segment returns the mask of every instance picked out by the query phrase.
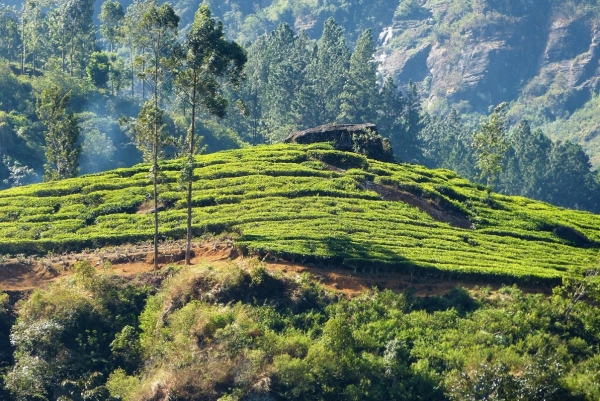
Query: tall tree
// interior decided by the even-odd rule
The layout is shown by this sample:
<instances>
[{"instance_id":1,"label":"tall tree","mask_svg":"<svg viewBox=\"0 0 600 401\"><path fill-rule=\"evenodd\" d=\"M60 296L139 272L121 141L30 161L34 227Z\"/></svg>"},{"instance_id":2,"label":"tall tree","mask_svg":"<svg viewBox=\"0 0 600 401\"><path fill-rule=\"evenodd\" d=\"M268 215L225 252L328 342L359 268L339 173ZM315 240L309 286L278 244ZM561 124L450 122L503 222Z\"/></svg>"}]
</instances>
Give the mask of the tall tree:
<instances>
[{"instance_id":1,"label":"tall tree","mask_svg":"<svg viewBox=\"0 0 600 401\"><path fill-rule=\"evenodd\" d=\"M389 77L385 80L378 96L379 100L376 105L378 107L376 111L377 113L376 119L379 132L390 140L393 137L392 133L402 128L402 123L401 118L405 105L405 100L403 94L394 83L392 77Z\"/></svg>"},{"instance_id":2,"label":"tall tree","mask_svg":"<svg viewBox=\"0 0 600 401\"><path fill-rule=\"evenodd\" d=\"M124 11L119 1L115 0L106 0L101 7L101 11L99 15L100 23L100 31L109 44L109 52L113 53L113 45L117 42L120 35L120 29L122 21L124 17Z\"/></svg>"},{"instance_id":3,"label":"tall tree","mask_svg":"<svg viewBox=\"0 0 600 401\"><path fill-rule=\"evenodd\" d=\"M265 52L267 69L267 81L263 88L261 100L263 116L266 131L271 141L278 141L284 138L292 131L296 129L296 122L291 107L297 93L304 83L304 75L306 66L310 60L310 54L308 50L308 38L304 32L297 36L288 24L282 24L268 36L267 47Z\"/></svg>"},{"instance_id":4,"label":"tall tree","mask_svg":"<svg viewBox=\"0 0 600 401\"><path fill-rule=\"evenodd\" d=\"M310 40L303 31L297 36L289 24L280 24L277 29L268 35L259 37L248 49L248 62L245 67L245 71L248 78L239 89L239 96L243 102L242 110L246 119L228 117L228 123L233 122L235 128L239 131L248 132L249 140L253 143L259 143L266 140L272 142L280 140L297 127L296 117L293 111L293 105L296 101L297 95L305 83L306 66L310 61L312 54L310 50Z\"/></svg>"},{"instance_id":5,"label":"tall tree","mask_svg":"<svg viewBox=\"0 0 600 401\"><path fill-rule=\"evenodd\" d=\"M351 123L358 123L375 122L378 99L377 72L377 65L372 58L375 51L375 45L369 28L361 34L350 59L349 69L346 75L346 80L341 97L341 112L337 119L340 122Z\"/></svg>"},{"instance_id":6,"label":"tall tree","mask_svg":"<svg viewBox=\"0 0 600 401\"><path fill-rule=\"evenodd\" d=\"M268 81L268 63L266 62L268 42L266 36L260 36L248 49L248 61L245 66L245 73L247 78L240 89L240 93L243 119L241 123L234 121L234 127L239 126L241 131L244 130L248 131L248 140L253 144L263 143L267 135L264 125L262 101L264 90Z\"/></svg>"},{"instance_id":7,"label":"tall tree","mask_svg":"<svg viewBox=\"0 0 600 401\"><path fill-rule=\"evenodd\" d=\"M208 6L202 5L196 13L193 24L187 35L184 47L186 56L175 82L185 101L190 105L191 119L187 137L188 155L184 170L184 179L187 184L187 237L186 264L190 264L192 229L192 193L194 158L197 148L195 137L195 125L198 106L202 106L209 114L221 117L225 115L228 103L221 91L222 85L226 82L230 82L236 85L241 81L243 67L247 59L243 48L236 43L227 41L224 36L222 21L214 21Z\"/></svg>"},{"instance_id":8,"label":"tall tree","mask_svg":"<svg viewBox=\"0 0 600 401\"><path fill-rule=\"evenodd\" d=\"M51 29L53 38L61 52L63 71L65 70L66 59L68 56L69 66L69 74L74 77L76 70L81 78L84 73L91 53L95 51L96 47L96 29L93 20L94 7L93 9L94 0L65 0L58 3L58 5L51 13Z\"/></svg>"},{"instance_id":9,"label":"tall tree","mask_svg":"<svg viewBox=\"0 0 600 401\"><path fill-rule=\"evenodd\" d=\"M401 161L417 163L422 162L422 155L420 151L419 139L419 135L424 126L422 118L421 98L417 90L417 85L409 81L406 93L406 99L405 106L402 113L402 128L398 133L396 142L398 148L394 150Z\"/></svg>"},{"instance_id":10,"label":"tall tree","mask_svg":"<svg viewBox=\"0 0 600 401\"><path fill-rule=\"evenodd\" d=\"M131 96L135 98L135 85L137 57L140 51L144 51L144 47L146 40L141 25L142 18L146 11L152 7L156 7L156 0L134 0L131 5L127 7L127 11L121 25L121 35L119 38L122 44L128 48L129 52L129 63L131 90ZM144 73L142 68L142 74Z\"/></svg>"},{"instance_id":11,"label":"tall tree","mask_svg":"<svg viewBox=\"0 0 600 401\"><path fill-rule=\"evenodd\" d=\"M63 95L58 87L52 86L43 90L39 99L38 99L36 111L39 119L46 125L47 129L44 134L46 145L46 159L44 181L48 181L59 180L76 176L78 172L78 160L81 149L77 143L80 133L77 117L73 113L67 112L67 105L71 97L71 92Z\"/></svg>"},{"instance_id":12,"label":"tall tree","mask_svg":"<svg viewBox=\"0 0 600 401\"><path fill-rule=\"evenodd\" d=\"M552 143L550 139L544 135L541 130L531 131L530 124L526 121L521 121L517 127L511 132L510 141L510 148L507 154L504 171L502 172L498 186L502 192L513 195L519 195L537 199L542 199L544 190L544 178L550 168L549 161L550 152L552 148Z\"/></svg>"},{"instance_id":13,"label":"tall tree","mask_svg":"<svg viewBox=\"0 0 600 401\"><path fill-rule=\"evenodd\" d=\"M472 133L467 130L460 121L458 114L454 108L451 112L444 116L431 116L425 113L425 117L422 121L423 127L419 134L419 138L420 154L422 155L424 164L431 168L436 168L440 167L454 170L464 177L471 179L475 177L475 158L472 143Z\"/></svg>"},{"instance_id":14,"label":"tall tree","mask_svg":"<svg viewBox=\"0 0 600 401\"><path fill-rule=\"evenodd\" d=\"M18 12L16 8L0 4L0 57L11 61L18 60L21 43L21 39L19 30L20 24Z\"/></svg>"},{"instance_id":15,"label":"tall tree","mask_svg":"<svg viewBox=\"0 0 600 401\"><path fill-rule=\"evenodd\" d=\"M47 0L26 0L23 5L22 14L22 27L21 31L22 51L22 73L25 73L25 62L28 55L31 55L32 74L36 75L36 60L41 52L47 47L47 30L48 24L43 9L47 4Z\"/></svg>"},{"instance_id":16,"label":"tall tree","mask_svg":"<svg viewBox=\"0 0 600 401\"><path fill-rule=\"evenodd\" d=\"M159 230L158 213L159 209L158 198L158 187L160 175L160 170L159 161L163 158L165 145L169 142L169 135L166 124L164 124L164 111L157 107L154 99L150 99L143 104L136 119L126 119L124 118L119 121L122 127L126 130L138 149L142 154L144 162L149 163L153 186L154 246L154 268L158 270L158 242Z\"/></svg>"},{"instance_id":17,"label":"tall tree","mask_svg":"<svg viewBox=\"0 0 600 401\"><path fill-rule=\"evenodd\" d=\"M53 46L53 50L60 53L61 66L61 70L63 73L67 71L67 58L69 47L69 36L67 35L68 25L68 16L65 14L63 5L50 10L48 17L49 23L50 36Z\"/></svg>"},{"instance_id":18,"label":"tall tree","mask_svg":"<svg viewBox=\"0 0 600 401\"><path fill-rule=\"evenodd\" d=\"M314 55L306 70L306 81L298 94L293 106L300 127L308 127L327 123L335 122L340 112L340 95L343 90L350 55L345 43L343 28L335 22L333 18L329 18L325 23L323 33L319 41Z\"/></svg>"},{"instance_id":19,"label":"tall tree","mask_svg":"<svg viewBox=\"0 0 600 401\"><path fill-rule=\"evenodd\" d=\"M509 142L507 134L507 121L506 119L507 103L502 103L495 108L489 119L481 124L480 130L474 133L473 140L473 147L477 158L476 165L481 172L480 179L484 180L488 188L488 198L493 186L504 166L503 162L509 147Z\"/></svg>"},{"instance_id":20,"label":"tall tree","mask_svg":"<svg viewBox=\"0 0 600 401\"><path fill-rule=\"evenodd\" d=\"M549 154L549 167L545 175L546 191L544 199L556 205L579 209L598 210L598 198L599 188L591 169L592 167L589 158L580 145L567 141L554 143Z\"/></svg>"},{"instance_id":21,"label":"tall tree","mask_svg":"<svg viewBox=\"0 0 600 401\"><path fill-rule=\"evenodd\" d=\"M144 117L153 124L152 149L152 167L151 171L153 179L154 223L155 227L154 242L154 268L158 269L158 239L159 235L158 208L158 195L159 159L164 141L162 118L163 113L159 106L160 86L168 71L165 59L170 56L177 33L179 18L170 5L166 4L159 6L152 4L142 17L140 28L146 39L145 46L151 57L150 61L153 66L150 73L153 84L153 98L151 99L152 107L148 106L144 111L148 114L148 118Z\"/></svg>"}]
</instances>

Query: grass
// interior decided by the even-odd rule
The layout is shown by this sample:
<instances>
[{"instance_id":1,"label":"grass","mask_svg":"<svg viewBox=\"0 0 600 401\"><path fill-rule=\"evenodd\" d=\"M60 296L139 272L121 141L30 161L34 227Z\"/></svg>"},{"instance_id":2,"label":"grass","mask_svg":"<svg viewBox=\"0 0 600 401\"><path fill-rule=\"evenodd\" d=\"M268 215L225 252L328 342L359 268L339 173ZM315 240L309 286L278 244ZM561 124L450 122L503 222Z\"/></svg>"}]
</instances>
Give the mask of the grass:
<instances>
[{"instance_id":1,"label":"grass","mask_svg":"<svg viewBox=\"0 0 600 401\"><path fill-rule=\"evenodd\" d=\"M557 280L573 271L594 266L600 241L600 216L585 212L563 209L530 199L492 194L489 205L485 189L466 180L449 170L431 170L421 166L383 163L354 154L334 151L324 143L309 146L291 145L265 146L198 156L194 172L194 227L198 236L206 232L239 232L237 243L251 251L297 261L324 261L357 269L403 270L409 272L426 270L443 278L446 274L541 280ZM72 251L151 239L153 231L152 215L135 213L151 196L151 182L146 164L57 182L14 188L0 192L0 253L25 254ZM160 197L167 209L159 213L161 235L165 238L183 238L185 234L185 192L179 188L180 160L164 163ZM431 203L436 203L469 219L476 229L461 229L436 220L426 213L403 202L383 200L377 192L361 189L365 179L416 194ZM556 236L554 228L567 225L585 235L591 241L585 246L579 246L570 239ZM328 164L342 169L329 169Z\"/></svg>"}]
</instances>

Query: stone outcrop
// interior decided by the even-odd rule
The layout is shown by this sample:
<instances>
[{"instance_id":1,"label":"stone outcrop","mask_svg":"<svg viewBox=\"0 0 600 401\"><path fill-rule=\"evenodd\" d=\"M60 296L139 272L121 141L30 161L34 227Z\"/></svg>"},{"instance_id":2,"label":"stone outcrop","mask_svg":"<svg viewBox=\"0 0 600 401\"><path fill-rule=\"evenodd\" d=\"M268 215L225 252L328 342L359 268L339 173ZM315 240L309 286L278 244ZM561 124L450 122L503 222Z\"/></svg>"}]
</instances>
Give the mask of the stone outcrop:
<instances>
[{"instance_id":1,"label":"stone outcrop","mask_svg":"<svg viewBox=\"0 0 600 401\"><path fill-rule=\"evenodd\" d=\"M394 159L389 141L378 134L376 124L332 124L324 125L293 133L283 140L284 143L293 143L306 144L324 142L330 143L338 150L354 152L363 154L370 158L383 161L393 161Z\"/></svg>"}]
</instances>

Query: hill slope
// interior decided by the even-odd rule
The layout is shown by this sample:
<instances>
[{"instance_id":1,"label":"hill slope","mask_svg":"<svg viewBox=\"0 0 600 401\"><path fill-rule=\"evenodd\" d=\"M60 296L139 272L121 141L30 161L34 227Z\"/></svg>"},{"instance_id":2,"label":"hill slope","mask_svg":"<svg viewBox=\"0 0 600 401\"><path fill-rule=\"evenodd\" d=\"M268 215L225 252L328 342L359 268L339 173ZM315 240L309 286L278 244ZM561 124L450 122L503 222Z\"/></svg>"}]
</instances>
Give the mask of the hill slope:
<instances>
[{"instance_id":1,"label":"hill slope","mask_svg":"<svg viewBox=\"0 0 600 401\"><path fill-rule=\"evenodd\" d=\"M486 191L447 170L430 170L420 166L383 163L356 154L334 151L327 144L265 146L199 156L196 162L194 192L194 226L198 235L207 232L239 232L238 244L252 251L292 261L320 261L357 269L399 269L416 274L455 275L474 273L479 275L521 278L558 279L574 268L588 268L594 262L600 237L600 215L563 209L529 199L492 194L488 205ZM106 245L149 240L153 233L152 216L146 212L151 188L147 165L140 166L56 182L20 187L0 192L0 253L24 253L65 252ZM164 179L161 198L165 210L160 212L161 234L167 238L184 238L185 210L184 192L178 190L179 161L164 163Z\"/></svg>"}]
</instances>

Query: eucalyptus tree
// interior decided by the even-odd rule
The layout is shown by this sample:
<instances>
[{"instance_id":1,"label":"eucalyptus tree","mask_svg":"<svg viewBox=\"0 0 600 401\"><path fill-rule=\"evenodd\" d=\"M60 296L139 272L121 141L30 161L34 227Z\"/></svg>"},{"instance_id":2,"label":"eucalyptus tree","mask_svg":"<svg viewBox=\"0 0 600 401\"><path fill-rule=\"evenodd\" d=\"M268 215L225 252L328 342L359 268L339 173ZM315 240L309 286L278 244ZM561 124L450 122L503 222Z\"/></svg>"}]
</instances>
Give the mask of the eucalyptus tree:
<instances>
[{"instance_id":1,"label":"eucalyptus tree","mask_svg":"<svg viewBox=\"0 0 600 401\"><path fill-rule=\"evenodd\" d=\"M224 117L228 103L221 90L223 84L228 82L237 86L243 77L243 67L247 60L245 52L241 46L234 42L227 41L224 36L222 22L213 19L208 6L202 5L197 11L191 28L187 35L183 49L184 57L181 61L175 81L179 94L190 107L191 115L190 125L187 136L188 155L183 171L183 177L187 185L187 235L186 264L190 264L192 229L192 192L194 156L198 149L195 139L195 125L198 108L201 107L210 114L220 117Z\"/></svg>"},{"instance_id":2,"label":"eucalyptus tree","mask_svg":"<svg viewBox=\"0 0 600 401\"><path fill-rule=\"evenodd\" d=\"M57 86L50 86L42 91L37 103L36 111L38 118L47 126L44 135L46 146L46 159L44 181L51 181L74 177L78 172L78 159L82 148L77 144L80 133L77 117L73 113L67 112L67 106L71 96L71 92L63 95Z\"/></svg>"},{"instance_id":3,"label":"eucalyptus tree","mask_svg":"<svg viewBox=\"0 0 600 401\"><path fill-rule=\"evenodd\" d=\"M109 44L109 52L113 53L113 46L118 40L121 33L120 30L121 24L125 15L122 7L119 1L115 0L106 0L101 7L101 11L99 15L100 25L100 31Z\"/></svg>"},{"instance_id":4,"label":"eucalyptus tree","mask_svg":"<svg viewBox=\"0 0 600 401\"><path fill-rule=\"evenodd\" d=\"M48 14L50 35L54 48L54 50L60 53L61 67L61 71L64 73L67 69L67 58L69 41L69 37L67 33L68 25L68 17L64 12L64 8L60 6L51 10Z\"/></svg>"},{"instance_id":5,"label":"eucalyptus tree","mask_svg":"<svg viewBox=\"0 0 600 401\"><path fill-rule=\"evenodd\" d=\"M20 27L19 13L15 7L0 4L0 57L10 61L18 60L19 50L21 46Z\"/></svg>"},{"instance_id":6,"label":"eucalyptus tree","mask_svg":"<svg viewBox=\"0 0 600 401\"><path fill-rule=\"evenodd\" d=\"M170 5L165 3L158 7L155 1L143 15L139 25L140 33L146 39L142 42L150 57L149 61L152 65L149 76L153 83L153 97L146 106L140 112L139 119L144 119L152 126L151 139L151 171L153 182L154 222L155 229L154 238L154 268L158 269L158 229L159 225L158 218L158 198L159 160L165 137L165 127L163 123L163 112L160 107L160 86L163 80L169 72L168 58L172 55L176 39L179 17Z\"/></svg>"},{"instance_id":7,"label":"eucalyptus tree","mask_svg":"<svg viewBox=\"0 0 600 401\"><path fill-rule=\"evenodd\" d=\"M131 96L135 98L136 61L138 52L143 51L145 38L140 28L140 24L145 13L150 7L156 7L156 0L134 0L131 5L127 7L127 10L121 24L121 34L118 38L124 46L128 48L129 52L129 61L131 92ZM140 59L143 61L143 57ZM144 73L142 68L142 74Z\"/></svg>"},{"instance_id":8,"label":"eucalyptus tree","mask_svg":"<svg viewBox=\"0 0 600 401\"><path fill-rule=\"evenodd\" d=\"M480 179L485 180L488 191L488 201L489 199L489 193L492 189L494 183L504 168L503 162L510 144L507 134L507 121L506 117L507 103L502 103L495 108L488 120L482 123L479 131L475 132L473 136L473 146L476 156L476 166L481 172Z\"/></svg>"},{"instance_id":9,"label":"eucalyptus tree","mask_svg":"<svg viewBox=\"0 0 600 401\"><path fill-rule=\"evenodd\" d=\"M79 70L80 75L84 72L90 55L95 49L96 45L95 26L93 21L94 7L94 0L70 0L62 3L65 8L65 14L67 18L67 32L69 43L70 75L74 76L74 70L76 63Z\"/></svg>"},{"instance_id":10,"label":"eucalyptus tree","mask_svg":"<svg viewBox=\"0 0 600 401\"><path fill-rule=\"evenodd\" d=\"M61 53L62 71L66 72L66 67L67 57L69 66L68 70L70 75L74 77L76 70L81 78L83 74L89 57L96 47L95 27L93 19L94 9L94 0L63 0L54 2L52 10L49 13L49 22L52 41Z\"/></svg>"},{"instance_id":11,"label":"eucalyptus tree","mask_svg":"<svg viewBox=\"0 0 600 401\"><path fill-rule=\"evenodd\" d=\"M176 40L178 31L179 17L168 3L158 6L156 0L151 0L141 19L137 28L139 31L138 44L144 52L143 56L141 57L148 68L143 71L144 80L151 84L152 96L157 108L161 102L161 85L168 79L172 69L171 63L174 52L177 48L177 44Z\"/></svg>"},{"instance_id":12,"label":"eucalyptus tree","mask_svg":"<svg viewBox=\"0 0 600 401\"><path fill-rule=\"evenodd\" d=\"M25 66L26 60L31 54L32 75L36 75L36 61L38 54L48 47L47 34L48 22L43 8L49 5L49 1L45 0L26 0L23 4L22 12L21 31L22 53L22 73L25 74Z\"/></svg>"}]
</instances>

